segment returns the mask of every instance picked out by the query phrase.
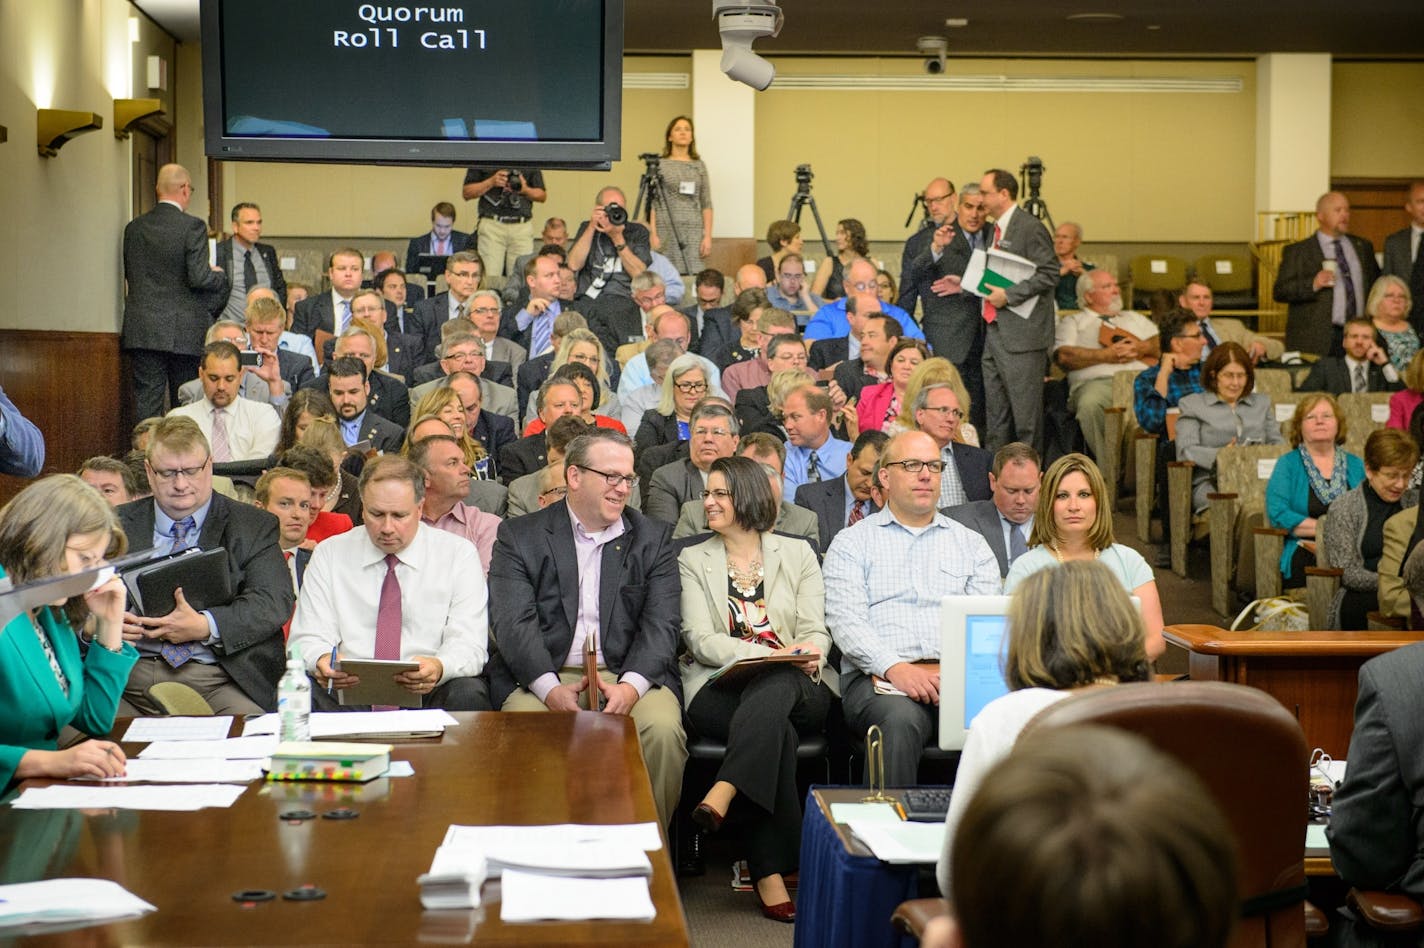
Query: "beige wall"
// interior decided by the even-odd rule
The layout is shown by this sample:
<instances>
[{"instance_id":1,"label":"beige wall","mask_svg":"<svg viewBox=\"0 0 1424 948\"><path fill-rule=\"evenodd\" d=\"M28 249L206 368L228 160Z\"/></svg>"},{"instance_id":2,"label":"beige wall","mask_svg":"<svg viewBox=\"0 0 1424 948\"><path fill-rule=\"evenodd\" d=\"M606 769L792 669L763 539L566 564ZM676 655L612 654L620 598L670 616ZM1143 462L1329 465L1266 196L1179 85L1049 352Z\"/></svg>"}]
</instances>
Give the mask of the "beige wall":
<instances>
[{"instance_id":1,"label":"beige wall","mask_svg":"<svg viewBox=\"0 0 1424 948\"><path fill-rule=\"evenodd\" d=\"M1334 177L1424 177L1424 98L1419 94L1424 88L1424 63L1384 63L1338 62L1333 67L1331 170Z\"/></svg>"}]
</instances>

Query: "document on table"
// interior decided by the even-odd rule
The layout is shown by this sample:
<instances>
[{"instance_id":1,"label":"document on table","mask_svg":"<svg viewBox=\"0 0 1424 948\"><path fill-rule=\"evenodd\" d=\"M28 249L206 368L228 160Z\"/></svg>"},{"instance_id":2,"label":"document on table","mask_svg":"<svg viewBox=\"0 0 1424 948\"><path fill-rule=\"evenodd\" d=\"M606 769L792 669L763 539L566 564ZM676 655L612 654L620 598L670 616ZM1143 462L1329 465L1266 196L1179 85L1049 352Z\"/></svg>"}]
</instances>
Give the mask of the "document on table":
<instances>
[{"instance_id":1,"label":"document on table","mask_svg":"<svg viewBox=\"0 0 1424 948\"><path fill-rule=\"evenodd\" d=\"M276 733L207 741L159 741L151 743L138 754L139 758L153 760L205 759L234 760L265 759L275 752L279 742Z\"/></svg>"},{"instance_id":2,"label":"document on table","mask_svg":"<svg viewBox=\"0 0 1424 948\"><path fill-rule=\"evenodd\" d=\"M446 728L460 723L443 709L406 709L404 710L364 712L318 712L310 715L311 738L348 737L399 734L439 734ZM278 717L274 712L246 720L243 735L275 734L278 730Z\"/></svg>"},{"instance_id":3,"label":"document on table","mask_svg":"<svg viewBox=\"0 0 1424 948\"><path fill-rule=\"evenodd\" d=\"M140 916L156 910L154 906L138 898L113 881L87 878L62 878L35 882L0 886L0 932L8 936L54 932Z\"/></svg>"},{"instance_id":4,"label":"document on table","mask_svg":"<svg viewBox=\"0 0 1424 948\"><path fill-rule=\"evenodd\" d=\"M453 844L486 852L521 846L542 849L552 849L561 846L597 845L655 851L663 847L656 822L632 824L559 824L526 826L481 826L451 825L441 845Z\"/></svg>"},{"instance_id":5,"label":"document on table","mask_svg":"<svg viewBox=\"0 0 1424 948\"><path fill-rule=\"evenodd\" d=\"M924 822L904 821L892 823L873 820L853 819L846 823L852 833L864 843L878 859L891 864L932 864L937 862L942 851L946 827L943 822Z\"/></svg>"},{"instance_id":6,"label":"document on table","mask_svg":"<svg viewBox=\"0 0 1424 948\"><path fill-rule=\"evenodd\" d=\"M124 776L104 778L105 783L125 782L170 783L245 783L263 778L262 763L257 760L131 758L127 761ZM98 778L80 778L92 781Z\"/></svg>"},{"instance_id":7,"label":"document on table","mask_svg":"<svg viewBox=\"0 0 1424 948\"><path fill-rule=\"evenodd\" d=\"M246 790L246 786L230 784L205 784L116 786L89 784L57 784L25 789L18 798L12 801L11 806L18 809L124 809L178 811L193 811L210 807L227 808Z\"/></svg>"},{"instance_id":8,"label":"document on table","mask_svg":"<svg viewBox=\"0 0 1424 948\"><path fill-rule=\"evenodd\" d=\"M134 718L122 740L128 742L177 741L208 741L226 738L230 729L233 718L229 716L191 717L171 716Z\"/></svg>"},{"instance_id":9,"label":"document on table","mask_svg":"<svg viewBox=\"0 0 1424 948\"><path fill-rule=\"evenodd\" d=\"M648 880L642 877L605 879L568 878L506 870L501 875L501 920L505 922L529 922L545 920L565 920L611 919L649 921L657 915L650 894Z\"/></svg>"}]
</instances>

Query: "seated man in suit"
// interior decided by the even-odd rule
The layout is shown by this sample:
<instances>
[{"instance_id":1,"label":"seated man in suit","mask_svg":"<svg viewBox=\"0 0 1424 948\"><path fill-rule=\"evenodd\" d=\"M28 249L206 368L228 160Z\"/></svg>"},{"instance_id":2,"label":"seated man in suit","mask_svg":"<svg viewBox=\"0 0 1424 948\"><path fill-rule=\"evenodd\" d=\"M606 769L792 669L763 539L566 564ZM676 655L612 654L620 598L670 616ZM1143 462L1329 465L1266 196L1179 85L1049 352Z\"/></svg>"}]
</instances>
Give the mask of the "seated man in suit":
<instances>
[{"instance_id":1,"label":"seated man in suit","mask_svg":"<svg viewBox=\"0 0 1424 948\"><path fill-rule=\"evenodd\" d=\"M268 384L272 405L283 412L291 394L308 385L315 376L309 356L280 346L280 340L285 328L287 313L275 298L261 296L248 302L244 319L249 348L262 356L262 365L246 369L248 374L255 374Z\"/></svg>"},{"instance_id":2,"label":"seated man in suit","mask_svg":"<svg viewBox=\"0 0 1424 948\"><path fill-rule=\"evenodd\" d=\"M1347 393L1391 392L1403 389L1403 382L1383 347L1377 341L1374 326L1369 318L1351 319L1345 326L1343 340L1344 356L1327 356L1318 360L1298 387L1300 391L1324 391L1337 396Z\"/></svg>"},{"instance_id":3,"label":"seated man in suit","mask_svg":"<svg viewBox=\"0 0 1424 948\"><path fill-rule=\"evenodd\" d=\"M1286 328L1285 348L1322 356L1341 355L1345 322L1365 314L1366 296L1380 273L1372 244L1366 239L1347 233L1350 221L1350 203L1343 193L1332 191L1321 196L1316 203L1317 230L1303 240L1285 246L1272 294L1275 301L1289 304Z\"/></svg>"},{"instance_id":4,"label":"seated man in suit","mask_svg":"<svg viewBox=\"0 0 1424 948\"><path fill-rule=\"evenodd\" d=\"M860 335L865 320L874 315L886 315L882 308L883 304L874 293L855 293L842 299L845 305L846 331L841 335L813 339L807 336L812 369L816 370L821 381L831 379L837 366L845 360L858 358L860 354Z\"/></svg>"},{"instance_id":5,"label":"seated man in suit","mask_svg":"<svg viewBox=\"0 0 1424 948\"><path fill-rule=\"evenodd\" d=\"M478 379L482 395L481 404L489 411L507 418L513 423L518 415L515 390L503 381L509 379L509 367L507 363L490 362L486 359L479 338L467 329L468 323L449 323L438 351L440 361L416 372L417 384L410 390L409 397L412 408L430 391L439 386L453 373L464 372Z\"/></svg>"},{"instance_id":6,"label":"seated man in suit","mask_svg":"<svg viewBox=\"0 0 1424 948\"><path fill-rule=\"evenodd\" d=\"M338 666L342 659L383 659L416 662L418 669L394 674L395 682L419 697L421 706L466 711L491 710L487 684L480 676L488 656L487 592L475 544L422 521L426 476L416 464L395 455L371 460L361 474L364 526L323 541L313 553L293 620L290 643L314 679L313 708L326 711L345 709L326 690L353 687L360 679L332 665L331 655L336 648Z\"/></svg>"},{"instance_id":7,"label":"seated man in suit","mask_svg":"<svg viewBox=\"0 0 1424 948\"><path fill-rule=\"evenodd\" d=\"M504 447L497 460L500 477L507 486L522 476L542 469L547 462L545 438L541 433L520 438ZM551 378L542 385L536 394L536 408L539 419L543 421L546 429L558 419L570 415L579 415L582 411L582 397L577 385L571 380Z\"/></svg>"},{"instance_id":8,"label":"seated man in suit","mask_svg":"<svg viewBox=\"0 0 1424 948\"><path fill-rule=\"evenodd\" d=\"M444 382L460 396L465 417L466 432L485 447L488 458L488 465L472 473L480 479L498 479L497 459L504 446L517 440L518 436L513 423L507 416L483 410L483 390L480 377L468 372L458 371L450 374Z\"/></svg>"},{"instance_id":9,"label":"seated man in suit","mask_svg":"<svg viewBox=\"0 0 1424 948\"><path fill-rule=\"evenodd\" d=\"M299 594L306 567L310 561L311 549L302 547L311 523L312 484L306 473L290 467L274 467L263 473L255 486L255 506L277 516L279 528L278 544L290 576L294 596ZM289 632L290 616L283 626L284 639Z\"/></svg>"},{"instance_id":10,"label":"seated man in suit","mask_svg":"<svg viewBox=\"0 0 1424 948\"><path fill-rule=\"evenodd\" d=\"M690 304L679 309L688 316L692 331L691 350L714 360L717 352L735 338L730 319L730 310L721 305L725 287L725 275L715 268L707 268L696 274L694 281L694 296Z\"/></svg>"},{"instance_id":11,"label":"seated man in suit","mask_svg":"<svg viewBox=\"0 0 1424 948\"><path fill-rule=\"evenodd\" d=\"M1201 327L1205 344L1203 351L1203 360L1209 355L1212 348L1225 342L1234 341L1246 349L1253 362L1259 362L1263 359L1278 360L1285 351L1283 341L1253 333L1239 320L1222 317L1212 318L1214 298L1211 288L1200 277L1191 277L1178 297L1178 305L1192 313Z\"/></svg>"},{"instance_id":12,"label":"seated man in suit","mask_svg":"<svg viewBox=\"0 0 1424 948\"><path fill-rule=\"evenodd\" d=\"M937 731L940 645L939 605L943 595L998 594L1003 587L994 554L983 537L937 512L941 473L946 467L935 441L926 433L911 431L892 437L882 454L878 478L886 498L886 508L841 531L829 548L824 563L827 627L842 652L841 681L843 708L851 735L864 735L869 726L878 725L883 732L886 786L915 786L920 755ZM900 694L878 694L876 682L892 685Z\"/></svg>"},{"instance_id":13,"label":"seated man in suit","mask_svg":"<svg viewBox=\"0 0 1424 948\"><path fill-rule=\"evenodd\" d=\"M278 413L283 412L291 394L282 383L278 403L274 403L271 388L265 378L275 373L274 367L264 366L265 371L261 374L256 373L253 366L242 366L238 387L238 395L251 402L272 404ZM247 350L249 343L248 336L242 324L233 320L219 319L210 326L205 335L205 346L218 342L229 343L241 352ZM201 400L204 396L200 365L199 376L182 384L178 392L178 405L188 405ZM279 376L278 383L284 382Z\"/></svg>"},{"instance_id":14,"label":"seated man in suit","mask_svg":"<svg viewBox=\"0 0 1424 948\"><path fill-rule=\"evenodd\" d=\"M216 298L222 307L215 315L240 321L245 313L248 292L259 287L271 287L280 302L285 303L286 283L274 248L269 244L261 243L262 223L261 209L255 203L242 202L234 205L231 212L232 236L217 243L215 250L216 265L228 276L230 291L226 298Z\"/></svg>"},{"instance_id":15,"label":"seated man in suit","mask_svg":"<svg viewBox=\"0 0 1424 948\"><path fill-rule=\"evenodd\" d=\"M832 435L831 428L832 402L826 391L813 384L807 384L792 390L786 397L783 409L783 421L788 440L783 493L794 498L797 488L804 484L832 478L842 474L852 445Z\"/></svg>"},{"instance_id":16,"label":"seated man in suit","mask_svg":"<svg viewBox=\"0 0 1424 948\"><path fill-rule=\"evenodd\" d=\"M335 251L329 256L327 273L331 287L330 291L306 298L296 304L291 328L292 332L314 338L319 330L339 336L348 326L351 318L351 299L361 287L365 256L355 248L345 247Z\"/></svg>"},{"instance_id":17,"label":"seated man in suit","mask_svg":"<svg viewBox=\"0 0 1424 948\"><path fill-rule=\"evenodd\" d=\"M483 570L487 576L495 537L501 518L483 511L467 502L471 480L469 467L465 462L461 446L453 435L434 434L413 440L409 457L425 474L425 496L421 516L424 522L436 528L465 538L476 547Z\"/></svg>"},{"instance_id":18,"label":"seated man in suit","mask_svg":"<svg viewBox=\"0 0 1424 948\"><path fill-rule=\"evenodd\" d=\"M773 307L760 308L757 318L757 356L728 366L723 373L722 386L729 400L735 401L738 391L766 386L777 368L773 368L771 362L774 354L779 353L778 368L802 367L806 364L806 343L797 335L795 318L790 312ZM800 350L800 357L793 360L791 351L781 352L781 343L793 341Z\"/></svg>"},{"instance_id":19,"label":"seated man in suit","mask_svg":"<svg viewBox=\"0 0 1424 948\"><path fill-rule=\"evenodd\" d=\"M1026 552L1041 484L1041 464L1037 452L1024 442L1012 442L995 453L989 481L992 492L991 499L972 501L940 511L984 537L997 558L1001 576L1006 577L1010 566L1019 555Z\"/></svg>"},{"instance_id":20,"label":"seated man in suit","mask_svg":"<svg viewBox=\"0 0 1424 948\"><path fill-rule=\"evenodd\" d=\"M369 390L368 403L371 411L389 421L403 431L409 425L411 405L407 386L399 379L377 369L376 358L378 348L375 330L358 325L351 325L334 342L331 359L323 367L322 374L316 375L310 387L328 388L327 376L330 371L330 362L343 357L355 357L364 365Z\"/></svg>"},{"instance_id":21,"label":"seated man in suit","mask_svg":"<svg viewBox=\"0 0 1424 948\"><path fill-rule=\"evenodd\" d=\"M430 215L432 226L430 231L409 241L404 270L411 273L420 271L420 258L422 254L447 257L470 248L472 243L471 234L454 230L456 210L452 203L442 201L432 207ZM426 274L433 278L434 274Z\"/></svg>"},{"instance_id":22,"label":"seated man in suit","mask_svg":"<svg viewBox=\"0 0 1424 948\"><path fill-rule=\"evenodd\" d=\"M211 444L213 461L219 463L262 459L273 455L280 434L281 418L270 404L246 400L237 393L241 374L239 350L229 342L215 342L206 346L200 365L200 380L203 391L203 399L173 409L168 417L185 417L193 420Z\"/></svg>"},{"instance_id":23,"label":"seated man in suit","mask_svg":"<svg viewBox=\"0 0 1424 948\"><path fill-rule=\"evenodd\" d=\"M524 347L513 341L498 335L501 318L500 298L498 292L491 290L477 290L472 296L468 316L472 330L482 343L486 359L495 362L503 362L510 366L512 375L516 373L528 356Z\"/></svg>"},{"instance_id":24,"label":"seated man in suit","mask_svg":"<svg viewBox=\"0 0 1424 948\"><path fill-rule=\"evenodd\" d=\"M772 530L784 535L805 538L819 556L820 546L816 517L809 511L792 503L784 498L782 481L786 447L778 438L759 432L743 436L737 445L737 455L757 461L766 473L779 510ZM673 536L675 540L707 534L709 530L703 499L699 498L682 503ZM679 543L679 549L691 544Z\"/></svg>"},{"instance_id":25,"label":"seated man in suit","mask_svg":"<svg viewBox=\"0 0 1424 948\"><path fill-rule=\"evenodd\" d=\"M543 501L544 493L549 489L545 482L545 472L556 466L560 469L558 484L563 486L562 464L568 444L593 427L577 414L560 417L543 432L546 464L543 468L520 477L509 484L509 499L507 517L513 517L532 512L547 505ZM561 493L555 500L563 499Z\"/></svg>"},{"instance_id":26,"label":"seated man in suit","mask_svg":"<svg viewBox=\"0 0 1424 948\"><path fill-rule=\"evenodd\" d=\"M917 427L933 439L947 465L940 479L941 493L939 507L951 507L969 501L990 499L989 475L993 456L986 450L957 441L960 425L965 417L953 388L947 384L939 383L922 387L911 407Z\"/></svg>"},{"instance_id":27,"label":"seated man in suit","mask_svg":"<svg viewBox=\"0 0 1424 948\"><path fill-rule=\"evenodd\" d=\"M434 353L442 340L441 329L452 320L467 321L474 294L482 281L483 262L474 250L462 250L451 255L446 261L445 273L448 289L444 292L435 294L417 304L414 309L425 331L425 352Z\"/></svg>"},{"instance_id":28,"label":"seated man in suit","mask_svg":"<svg viewBox=\"0 0 1424 948\"><path fill-rule=\"evenodd\" d=\"M896 318L882 314L872 313L862 321L859 335L860 347L858 357L845 359L833 367L832 380L844 394L847 399L858 399L863 387L889 381L888 359L903 335L903 329Z\"/></svg>"},{"instance_id":29,"label":"seated man in suit","mask_svg":"<svg viewBox=\"0 0 1424 948\"><path fill-rule=\"evenodd\" d=\"M111 506L116 507L136 498L138 494L138 482L133 470L125 463L109 456L95 456L85 460L76 473L83 480L98 491ZM6 448L0 447L0 469L4 466ZM0 393L0 405L4 402L3 393Z\"/></svg>"},{"instance_id":30,"label":"seated man in suit","mask_svg":"<svg viewBox=\"0 0 1424 948\"><path fill-rule=\"evenodd\" d=\"M277 682L285 668L281 629L291 614L294 594L280 550L278 519L271 514L213 492L212 460L207 440L193 419L169 416L152 429L144 468L154 495L116 508L131 550L179 551L195 546L204 550L225 550L235 598L197 612L179 590L174 592L175 608L159 618L125 612L123 636L141 652L119 706L119 715L162 715L164 709L148 695L151 686L173 680L195 689L219 715L275 711Z\"/></svg>"},{"instance_id":31,"label":"seated man in suit","mask_svg":"<svg viewBox=\"0 0 1424 948\"><path fill-rule=\"evenodd\" d=\"M531 395L540 387L550 374L554 357L564 338L575 329L587 330L587 322L581 314L571 310L563 313L553 320L549 350L543 355L527 359L518 369L516 375L516 401L523 412L529 404ZM528 418L516 419L521 426ZM641 419L641 413L636 417Z\"/></svg>"},{"instance_id":32,"label":"seated man in suit","mask_svg":"<svg viewBox=\"0 0 1424 948\"><path fill-rule=\"evenodd\" d=\"M424 337L415 337L391 332L386 327L390 306L375 289L362 289L352 299L352 327L359 326L367 331L375 345L377 357L384 355L384 360L373 359L372 370L391 375L409 386L417 367L425 362ZM335 347L336 340L327 340L326 358L329 358Z\"/></svg>"},{"instance_id":33,"label":"seated man in suit","mask_svg":"<svg viewBox=\"0 0 1424 948\"><path fill-rule=\"evenodd\" d=\"M506 273L508 277L502 295L503 302L508 305L522 306L528 300L527 289L521 280L528 262L547 248L555 249L565 256L567 251L568 235L566 220L559 217L550 217L544 222L540 235L532 241L533 249L516 257Z\"/></svg>"},{"instance_id":34,"label":"seated man in suit","mask_svg":"<svg viewBox=\"0 0 1424 948\"><path fill-rule=\"evenodd\" d=\"M426 332L423 322L415 315L414 304L424 299L425 295L422 289L409 283L404 272L394 267L390 269L378 270L372 281L372 288L378 291L390 305L389 322L394 331L406 335L420 336L423 342Z\"/></svg>"},{"instance_id":35,"label":"seated man in suit","mask_svg":"<svg viewBox=\"0 0 1424 948\"><path fill-rule=\"evenodd\" d=\"M722 399L709 397L703 399L694 407L689 420L690 437L688 458L663 465L654 471L643 502L644 513L670 524L676 524L681 506L690 501L700 501L712 463L722 457L731 457L737 445L739 430L730 406Z\"/></svg>"},{"instance_id":36,"label":"seated man in suit","mask_svg":"<svg viewBox=\"0 0 1424 948\"><path fill-rule=\"evenodd\" d=\"M568 303L563 297L563 258L559 255L542 253L529 259L521 272L527 293L527 299L520 308L511 312L513 305L506 311L501 321L500 334L512 340L525 349L531 359L553 354L557 347L553 343L553 325Z\"/></svg>"},{"instance_id":37,"label":"seated man in suit","mask_svg":"<svg viewBox=\"0 0 1424 948\"><path fill-rule=\"evenodd\" d=\"M506 711L578 711L582 692L604 713L630 715L636 723L662 826L666 826L677 804L686 757L677 656L680 646L680 582L668 526L624 508L635 483L631 440L609 429L596 429L571 442L565 461L566 500L500 526L490 577L492 628L497 647L489 665L493 703ZM583 672L585 644L592 644L599 668L598 680L588 681Z\"/></svg>"},{"instance_id":38,"label":"seated man in suit","mask_svg":"<svg viewBox=\"0 0 1424 948\"><path fill-rule=\"evenodd\" d=\"M344 442L349 446L369 440L373 448L382 453L397 453L404 441L404 429L369 408L370 387L365 364L361 359L351 356L340 356L330 361L324 368L323 377L327 384L327 393L337 411L339 428Z\"/></svg>"},{"instance_id":39,"label":"seated man in suit","mask_svg":"<svg viewBox=\"0 0 1424 948\"><path fill-rule=\"evenodd\" d=\"M848 454L845 472L836 478L805 484L797 489L794 503L813 512L817 518L821 556L825 554L837 534L846 527L851 526L880 509L871 493L875 469L888 436L877 430L867 430L860 433Z\"/></svg>"}]
</instances>

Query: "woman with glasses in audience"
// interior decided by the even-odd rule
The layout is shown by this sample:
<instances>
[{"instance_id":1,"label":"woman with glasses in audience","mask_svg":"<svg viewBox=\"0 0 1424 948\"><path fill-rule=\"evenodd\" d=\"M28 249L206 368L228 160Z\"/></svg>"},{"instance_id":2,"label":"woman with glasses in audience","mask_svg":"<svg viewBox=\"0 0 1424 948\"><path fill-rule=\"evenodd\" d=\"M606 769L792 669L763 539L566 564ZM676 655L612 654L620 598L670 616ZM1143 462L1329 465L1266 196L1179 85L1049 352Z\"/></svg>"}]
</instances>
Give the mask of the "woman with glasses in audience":
<instances>
[{"instance_id":1,"label":"woman with glasses in audience","mask_svg":"<svg viewBox=\"0 0 1424 948\"><path fill-rule=\"evenodd\" d=\"M565 379L573 382L579 391L582 405L580 414L586 422L597 427L613 429L626 435L626 429L621 421L604 413L601 408L598 412L598 382L593 372L582 362L567 362L551 373L550 378ZM536 416L526 425L523 434L527 436L543 432L547 427L543 419ZM616 396L612 396L616 407Z\"/></svg>"},{"instance_id":2,"label":"woman with glasses in audience","mask_svg":"<svg viewBox=\"0 0 1424 948\"><path fill-rule=\"evenodd\" d=\"M1371 433L1365 444L1364 457L1365 481L1330 503L1323 538L1328 564L1343 570L1341 585L1332 603L1328 628L1344 630L1368 630L1368 612L1378 610L1379 562L1383 551L1385 522L1402 508L1401 500L1420 454L1419 447L1411 436L1396 429L1384 428Z\"/></svg>"},{"instance_id":3,"label":"woman with glasses in audience","mask_svg":"<svg viewBox=\"0 0 1424 948\"><path fill-rule=\"evenodd\" d=\"M825 626L823 582L816 555L809 542L772 533L779 508L763 467L749 458L729 457L712 462L702 502L713 537L681 552L683 642L682 679L687 718L693 734L724 742L727 748L716 782L692 811L692 819L707 832L716 832L732 811L746 822L745 846L762 913L774 921L793 922L796 913L783 877L797 869L802 816L796 778L796 752L800 736L820 733L831 702L833 674L824 664L831 643ZM798 658L757 670L745 679L720 683L713 678L729 661L789 654Z\"/></svg>"},{"instance_id":4,"label":"woman with glasses in audience","mask_svg":"<svg viewBox=\"0 0 1424 948\"><path fill-rule=\"evenodd\" d=\"M1398 373L1405 373L1421 347L1420 336L1408 320L1412 305L1412 296L1408 284L1398 276L1387 275L1377 278L1369 293L1365 309L1374 326L1379 341Z\"/></svg>"},{"instance_id":5,"label":"woman with glasses in audience","mask_svg":"<svg viewBox=\"0 0 1424 948\"><path fill-rule=\"evenodd\" d=\"M836 253L824 261L816 271L811 290L813 294L828 302L846 296L843 280L846 266L857 257L870 258L870 249L864 226L858 219L842 219L837 224L834 235Z\"/></svg>"},{"instance_id":6,"label":"woman with glasses in audience","mask_svg":"<svg viewBox=\"0 0 1424 948\"><path fill-rule=\"evenodd\" d=\"M658 406L645 412L635 435L635 446L639 456L649 448L659 445L690 440L689 424L691 412L696 403L710 393L705 370L699 358L691 353L680 356L672 362L664 376L661 399Z\"/></svg>"},{"instance_id":7,"label":"woman with glasses in audience","mask_svg":"<svg viewBox=\"0 0 1424 948\"><path fill-rule=\"evenodd\" d=\"M1014 561L1005 580L1005 592L1010 594L1032 574L1074 561L1097 561L1107 568L1125 591L1141 600L1141 615L1147 631L1147 658L1154 660L1164 651L1162 604L1151 565L1133 548L1114 542L1112 516L1102 475L1093 461L1083 454L1073 453L1059 458L1045 471L1027 550Z\"/></svg>"},{"instance_id":8,"label":"woman with glasses in audience","mask_svg":"<svg viewBox=\"0 0 1424 948\"><path fill-rule=\"evenodd\" d=\"M484 445L466 430L463 403L458 393L447 385L440 385L425 394L419 401L412 412L413 418L400 454L408 458L415 431L420 422L434 416L444 422L460 445L465 462L474 476L482 468L489 469L489 454Z\"/></svg>"},{"instance_id":9,"label":"woman with glasses in audience","mask_svg":"<svg viewBox=\"0 0 1424 948\"><path fill-rule=\"evenodd\" d=\"M971 398L958 370L951 361L942 357L933 357L924 359L911 373L901 400L899 414L885 422L881 430L890 436L917 428L914 418L913 404L922 388L935 384L947 384L955 391L963 416L955 441L978 447L980 442L976 429L968 420L970 414Z\"/></svg>"},{"instance_id":10,"label":"woman with glasses in audience","mask_svg":"<svg viewBox=\"0 0 1424 948\"><path fill-rule=\"evenodd\" d=\"M886 269L877 269L876 280L878 298L882 303L894 304L897 296L897 286L894 277Z\"/></svg>"},{"instance_id":11,"label":"woman with glasses in audience","mask_svg":"<svg viewBox=\"0 0 1424 948\"><path fill-rule=\"evenodd\" d=\"M138 652L122 638L126 590L120 578L112 577L90 592L25 610L0 629L0 791L25 778L114 777L124 775L126 759L118 745L106 740L90 740L59 750L56 737L66 725L98 738L108 734ZM30 484L0 510L0 573L17 585L99 566L126 550L126 538L112 509L99 493L75 475L56 475ZM81 635L88 641L87 650L81 650Z\"/></svg>"},{"instance_id":12,"label":"woman with glasses in audience","mask_svg":"<svg viewBox=\"0 0 1424 948\"><path fill-rule=\"evenodd\" d=\"M1313 393L1299 400L1286 433L1287 439L1295 450L1288 452L1277 461L1266 486L1266 525L1288 531L1280 563L1284 589L1305 585L1305 568L1314 564L1318 519L1325 514L1334 500L1358 486L1366 474L1361 458L1345 452L1346 428L1345 420L1334 397L1326 393Z\"/></svg>"},{"instance_id":13,"label":"woman with glasses in audience","mask_svg":"<svg viewBox=\"0 0 1424 948\"><path fill-rule=\"evenodd\" d=\"M857 399L855 407L860 431L874 430L883 431L886 425L898 418L907 405L906 394L910 379L916 368L931 357L928 349L923 341L903 337L893 348L887 362L889 378L886 382L865 386Z\"/></svg>"},{"instance_id":14,"label":"woman with glasses in audience","mask_svg":"<svg viewBox=\"0 0 1424 948\"><path fill-rule=\"evenodd\" d=\"M574 329L562 338L550 366L549 377L565 365L571 363L578 363L589 369L597 381L599 397L595 400L595 406L601 414L617 417L619 413L619 400L611 385L602 342L592 331L585 329ZM530 393L524 416L537 422L538 415L535 404L537 394L537 390Z\"/></svg>"},{"instance_id":15,"label":"woman with glasses in audience","mask_svg":"<svg viewBox=\"0 0 1424 948\"><path fill-rule=\"evenodd\" d=\"M1218 451L1225 446L1284 443L1270 397L1254 390L1254 368L1246 349L1234 342L1224 342L1212 350L1202 367L1201 381L1204 391L1183 396L1179 402L1180 413L1175 437L1178 460L1194 463L1192 509L1199 513L1207 508L1209 494L1215 491L1215 469Z\"/></svg>"}]
</instances>

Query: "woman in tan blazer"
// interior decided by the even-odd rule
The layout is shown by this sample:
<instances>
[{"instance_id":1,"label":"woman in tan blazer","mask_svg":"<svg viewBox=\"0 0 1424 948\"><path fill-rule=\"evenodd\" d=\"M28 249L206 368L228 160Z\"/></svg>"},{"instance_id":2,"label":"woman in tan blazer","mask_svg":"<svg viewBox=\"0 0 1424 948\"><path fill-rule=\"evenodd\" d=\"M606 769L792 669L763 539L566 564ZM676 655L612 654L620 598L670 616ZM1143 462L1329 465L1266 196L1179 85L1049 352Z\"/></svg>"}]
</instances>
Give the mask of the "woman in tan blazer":
<instances>
[{"instance_id":1,"label":"woman in tan blazer","mask_svg":"<svg viewBox=\"0 0 1424 948\"><path fill-rule=\"evenodd\" d=\"M831 643L825 627L823 582L814 550L805 540L771 533L778 508L764 469L750 458L730 457L717 460L710 469L703 503L712 537L680 555L684 654L682 678L688 721L694 734L726 742L727 751L715 783L691 814L695 822L710 833L719 829L734 800L746 826L747 859L764 916L778 921L793 922L796 913L785 886L784 874L796 870L800 844L801 810L795 775L798 735L820 733L832 696L824 660ZM806 659L765 667L746 680L711 682L716 670L731 662L777 654L804 655Z\"/></svg>"}]
</instances>

